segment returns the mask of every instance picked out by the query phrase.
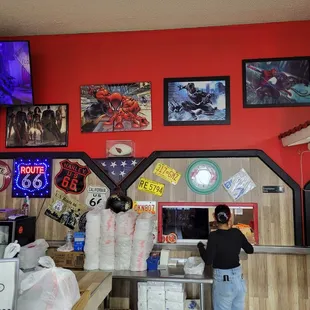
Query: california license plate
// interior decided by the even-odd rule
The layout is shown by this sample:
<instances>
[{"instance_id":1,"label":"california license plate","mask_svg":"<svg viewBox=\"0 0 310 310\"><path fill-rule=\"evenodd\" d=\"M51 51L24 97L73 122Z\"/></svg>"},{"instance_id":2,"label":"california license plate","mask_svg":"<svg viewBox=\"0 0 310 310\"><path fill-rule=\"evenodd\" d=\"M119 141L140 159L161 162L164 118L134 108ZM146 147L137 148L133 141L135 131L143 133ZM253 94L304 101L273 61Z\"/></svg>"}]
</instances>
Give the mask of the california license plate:
<instances>
[{"instance_id":1,"label":"california license plate","mask_svg":"<svg viewBox=\"0 0 310 310\"><path fill-rule=\"evenodd\" d=\"M167 181L172 184L175 185L177 184L181 177L181 173L178 172L174 169L162 163L157 163L153 172L156 175Z\"/></svg>"},{"instance_id":2,"label":"california license plate","mask_svg":"<svg viewBox=\"0 0 310 310\"><path fill-rule=\"evenodd\" d=\"M165 185L161 183L148 179L144 178L140 178L140 180L138 186L138 190L146 192L154 195L161 196L163 195Z\"/></svg>"}]
</instances>

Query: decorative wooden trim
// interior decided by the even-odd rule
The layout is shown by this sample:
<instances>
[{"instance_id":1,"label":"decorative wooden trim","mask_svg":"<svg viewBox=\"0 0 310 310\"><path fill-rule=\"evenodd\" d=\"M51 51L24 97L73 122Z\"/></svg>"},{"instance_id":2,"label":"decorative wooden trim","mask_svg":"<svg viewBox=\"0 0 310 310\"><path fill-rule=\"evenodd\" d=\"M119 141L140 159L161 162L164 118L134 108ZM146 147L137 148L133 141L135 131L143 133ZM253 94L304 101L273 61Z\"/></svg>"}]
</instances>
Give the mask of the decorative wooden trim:
<instances>
[{"instance_id":1,"label":"decorative wooden trim","mask_svg":"<svg viewBox=\"0 0 310 310\"><path fill-rule=\"evenodd\" d=\"M310 181L305 184L303 194L303 207L304 217L305 235L305 244L306 246L310 246Z\"/></svg>"},{"instance_id":2,"label":"decorative wooden trim","mask_svg":"<svg viewBox=\"0 0 310 310\"><path fill-rule=\"evenodd\" d=\"M138 166L121 184L121 188L124 192L146 171L149 166L159 158L223 158L230 157L235 158L256 157L263 161L276 175L292 189L293 193L293 202L294 224L294 238L296 246L301 246L304 244L303 237L303 229L304 225L303 220L303 212L301 198L301 193L299 184L292 179L286 172L269 157L264 151L255 149L246 149L242 150L208 150L204 151L200 150L186 151L155 151Z\"/></svg>"}]
</instances>

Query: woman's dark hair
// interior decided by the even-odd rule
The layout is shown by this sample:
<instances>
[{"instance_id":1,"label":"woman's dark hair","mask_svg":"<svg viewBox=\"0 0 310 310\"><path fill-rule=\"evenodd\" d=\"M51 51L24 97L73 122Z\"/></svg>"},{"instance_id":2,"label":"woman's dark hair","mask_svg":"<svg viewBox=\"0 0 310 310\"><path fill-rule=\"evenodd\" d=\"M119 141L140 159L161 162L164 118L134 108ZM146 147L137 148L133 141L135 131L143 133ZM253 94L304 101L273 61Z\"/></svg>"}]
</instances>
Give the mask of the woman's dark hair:
<instances>
[{"instance_id":1,"label":"woman's dark hair","mask_svg":"<svg viewBox=\"0 0 310 310\"><path fill-rule=\"evenodd\" d=\"M218 205L215 210L215 217L217 222L221 224L225 224L228 223L228 222L231 217L231 212L228 206L223 204L222 205Z\"/></svg>"}]
</instances>

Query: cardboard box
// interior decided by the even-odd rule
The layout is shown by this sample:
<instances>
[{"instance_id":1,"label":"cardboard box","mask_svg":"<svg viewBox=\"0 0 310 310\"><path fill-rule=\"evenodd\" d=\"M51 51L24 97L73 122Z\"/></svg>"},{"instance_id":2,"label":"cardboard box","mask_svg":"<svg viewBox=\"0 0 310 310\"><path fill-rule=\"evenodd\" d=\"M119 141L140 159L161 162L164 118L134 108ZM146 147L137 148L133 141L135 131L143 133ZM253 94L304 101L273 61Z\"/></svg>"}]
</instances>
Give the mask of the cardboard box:
<instances>
[{"instance_id":1,"label":"cardboard box","mask_svg":"<svg viewBox=\"0 0 310 310\"><path fill-rule=\"evenodd\" d=\"M3 220L8 220L8 217L12 215L15 215L19 213L19 209L16 209L9 208L5 209L0 209L0 218L1 222Z\"/></svg>"},{"instance_id":2,"label":"cardboard box","mask_svg":"<svg viewBox=\"0 0 310 310\"><path fill-rule=\"evenodd\" d=\"M165 301L165 292L164 290L160 291L162 290L148 290L148 301L152 300Z\"/></svg>"},{"instance_id":3,"label":"cardboard box","mask_svg":"<svg viewBox=\"0 0 310 310\"><path fill-rule=\"evenodd\" d=\"M138 285L138 301L141 302L147 302L147 294L148 290L147 283L145 282L139 282Z\"/></svg>"},{"instance_id":4,"label":"cardboard box","mask_svg":"<svg viewBox=\"0 0 310 310\"><path fill-rule=\"evenodd\" d=\"M54 260L57 267L60 267L74 269L83 269L84 265L84 261L85 257L84 252L59 252L55 251L52 256L53 260Z\"/></svg>"},{"instance_id":5,"label":"cardboard box","mask_svg":"<svg viewBox=\"0 0 310 310\"><path fill-rule=\"evenodd\" d=\"M185 285L184 283L170 282L166 282L165 285L165 289L166 291L177 292L183 292L185 289Z\"/></svg>"},{"instance_id":6,"label":"cardboard box","mask_svg":"<svg viewBox=\"0 0 310 310\"><path fill-rule=\"evenodd\" d=\"M174 302L166 301L166 310L184 310L184 302Z\"/></svg>"},{"instance_id":7,"label":"cardboard box","mask_svg":"<svg viewBox=\"0 0 310 310\"><path fill-rule=\"evenodd\" d=\"M149 300L148 303L148 310L166 310L165 301L157 300L158 301L154 300Z\"/></svg>"},{"instance_id":8,"label":"cardboard box","mask_svg":"<svg viewBox=\"0 0 310 310\"><path fill-rule=\"evenodd\" d=\"M186 298L186 293L185 291L181 292L178 292L166 291L166 301L177 302L181 302L185 303L184 302Z\"/></svg>"},{"instance_id":9,"label":"cardboard box","mask_svg":"<svg viewBox=\"0 0 310 310\"><path fill-rule=\"evenodd\" d=\"M147 284L148 290L155 290L164 291L165 289L165 284L164 282L148 281Z\"/></svg>"},{"instance_id":10,"label":"cardboard box","mask_svg":"<svg viewBox=\"0 0 310 310\"><path fill-rule=\"evenodd\" d=\"M142 301L144 302L138 302L138 310L148 310L148 305L147 301Z\"/></svg>"}]
</instances>

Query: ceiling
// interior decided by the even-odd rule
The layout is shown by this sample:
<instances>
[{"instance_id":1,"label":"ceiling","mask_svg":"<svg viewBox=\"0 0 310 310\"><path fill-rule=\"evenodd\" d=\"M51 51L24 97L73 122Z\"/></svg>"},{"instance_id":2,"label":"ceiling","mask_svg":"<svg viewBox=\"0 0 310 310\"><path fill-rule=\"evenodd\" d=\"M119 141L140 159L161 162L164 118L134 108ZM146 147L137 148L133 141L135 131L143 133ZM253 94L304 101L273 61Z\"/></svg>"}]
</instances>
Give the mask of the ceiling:
<instances>
[{"instance_id":1,"label":"ceiling","mask_svg":"<svg viewBox=\"0 0 310 310\"><path fill-rule=\"evenodd\" d=\"M0 0L0 36L38 35L47 34L63 34L142 30L187 28L227 25L303 20L310 20L310 0L304 0L87 0Z\"/></svg>"}]
</instances>

